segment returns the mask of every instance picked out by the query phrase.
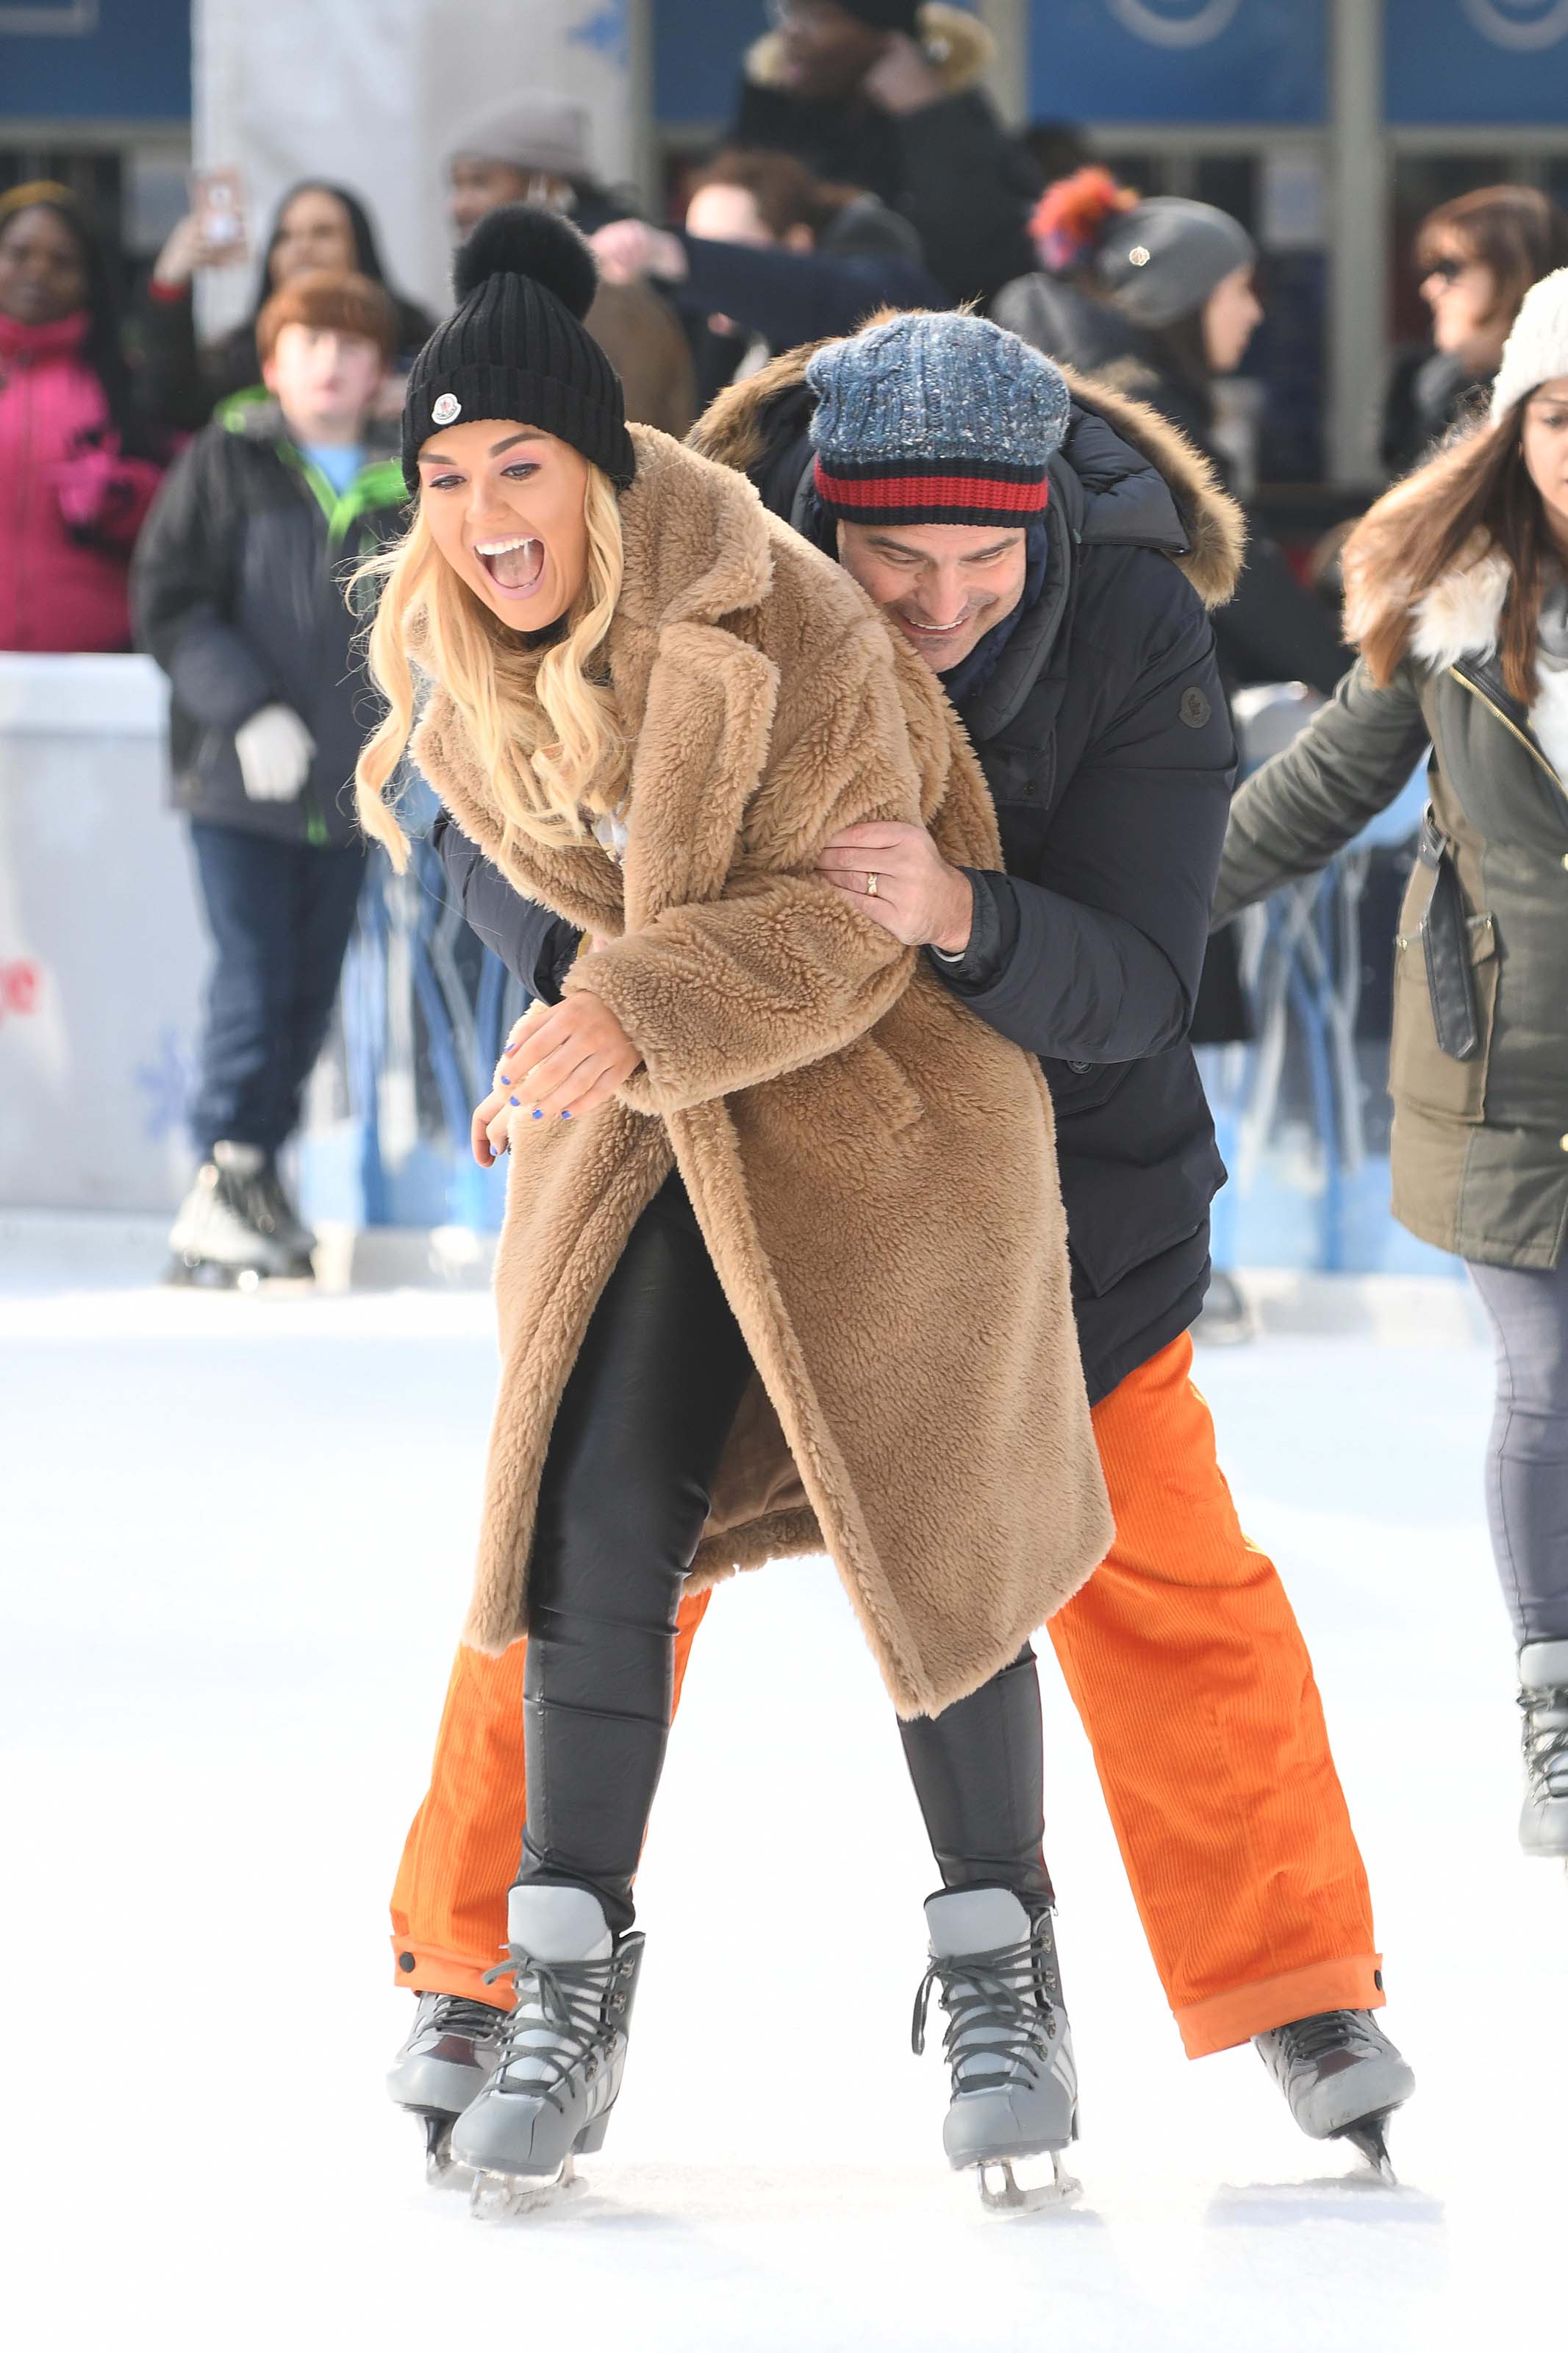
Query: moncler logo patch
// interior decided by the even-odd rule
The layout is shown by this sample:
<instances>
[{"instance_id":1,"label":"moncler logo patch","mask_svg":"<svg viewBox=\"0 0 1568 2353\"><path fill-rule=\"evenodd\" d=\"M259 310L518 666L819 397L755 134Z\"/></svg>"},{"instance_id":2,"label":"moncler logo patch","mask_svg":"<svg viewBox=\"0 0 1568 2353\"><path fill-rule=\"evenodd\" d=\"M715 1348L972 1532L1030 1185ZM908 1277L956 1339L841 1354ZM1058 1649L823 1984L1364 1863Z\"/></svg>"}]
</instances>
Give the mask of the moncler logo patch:
<instances>
[{"instance_id":1,"label":"moncler logo patch","mask_svg":"<svg viewBox=\"0 0 1568 2353\"><path fill-rule=\"evenodd\" d=\"M454 421L460 414L461 404L452 393L447 392L438 396L433 406L431 413L433 421L437 427L445 427Z\"/></svg>"},{"instance_id":2,"label":"moncler logo patch","mask_svg":"<svg viewBox=\"0 0 1568 2353\"><path fill-rule=\"evenodd\" d=\"M1184 694L1181 702L1179 714L1184 724L1195 731L1205 725L1210 718L1212 706L1208 696L1198 687L1190 687Z\"/></svg>"}]
</instances>

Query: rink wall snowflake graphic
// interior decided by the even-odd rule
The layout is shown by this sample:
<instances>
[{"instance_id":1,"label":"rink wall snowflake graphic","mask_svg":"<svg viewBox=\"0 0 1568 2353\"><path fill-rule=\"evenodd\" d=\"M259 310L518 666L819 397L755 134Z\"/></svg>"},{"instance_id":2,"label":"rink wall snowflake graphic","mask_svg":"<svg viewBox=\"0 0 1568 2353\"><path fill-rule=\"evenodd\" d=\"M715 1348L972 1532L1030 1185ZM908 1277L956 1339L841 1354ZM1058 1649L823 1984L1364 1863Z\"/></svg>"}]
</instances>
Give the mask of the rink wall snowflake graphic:
<instances>
[{"instance_id":1,"label":"rink wall snowflake graphic","mask_svg":"<svg viewBox=\"0 0 1568 2353\"><path fill-rule=\"evenodd\" d=\"M629 61L629 0L605 0L605 4L568 32L567 38L572 44L595 50L620 68L625 69Z\"/></svg>"},{"instance_id":2,"label":"rink wall snowflake graphic","mask_svg":"<svg viewBox=\"0 0 1568 2353\"><path fill-rule=\"evenodd\" d=\"M195 1086L195 1065L190 1050L174 1023L164 1023L159 1029L153 1056L137 1063L132 1073L136 1088L143 1099L142 1128L149 1140L159 1142L182 1131Z\"/></svg>"}]
</instances>

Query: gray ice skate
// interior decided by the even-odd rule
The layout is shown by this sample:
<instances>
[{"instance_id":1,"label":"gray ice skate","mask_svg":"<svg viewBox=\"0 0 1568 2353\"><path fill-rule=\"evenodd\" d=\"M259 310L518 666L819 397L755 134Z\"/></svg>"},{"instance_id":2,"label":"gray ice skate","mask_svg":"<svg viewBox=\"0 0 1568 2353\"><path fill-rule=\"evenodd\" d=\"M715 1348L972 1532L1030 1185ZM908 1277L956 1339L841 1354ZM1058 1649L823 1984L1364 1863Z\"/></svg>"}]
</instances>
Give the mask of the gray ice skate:
<instances>
[{"instance_id":1,"label":"gray ice skate","mask_svg":"<svg viewBox=\"0 0 1568 2353\"><path fill-rule=\"evenodd\" d=\"M1519 1656L1520 1694L1526 1784L1520 1821L1521 1845L1526 1854L1568 1861L1568 1639L1525 1645Z\"/></svg>"},{"instance_id":2,"label":"gray ice skate","mask_svg":"<svg viewBox=\"0 0 1568 2353\"><path fill-rule=\"evenodd\" d=\"M178 1212L169 1238L172 1258L169 1279L178 1282L229 1284L310 1274L309 1233L290 1212L260 1147L223 1141L214 1146L213 1158L202 1166Z\"/></svg>"},{"instance_id":3,"label":"gray ice skate","mask_svg":"<svg viewBox=\"0 0 1568 2353\"><path fill-rule=\"evenodd\" d=\"M1340 2010L1312 2015L1254 2037L1254 2045L1285 2095L1298 2126L1312 2139L1346 2139L1359 2149L1381 2178L1394 2181L1385 2137L1388 2116L1415 2092L1415 2074L1405 2061L1365 2010Z\"/></svg>"},{"instance_id":4,"label":"gray ice skate","mask_svg":"<svg viewBox=\"0 0 1568 2353\"><path fill-rule=\"evenodd\" d=\"M917 2054L923 2049L930 1995L934 1986L948 2017L943 2049L952 2073L952 2094L942 2134L951 2167L976 2169L983 2202L994 2210L1030 2211L1076 2196L1079 2186L1061 2167L1060 2155L1077 2137L1078 2087L1068 2021L1063 2006L1050 1913L1033 1918L1016 1895L1003 1887L939 1893L925 1904L931 1959L916 1998L911 2042ZM1020 2189L1012 2169L1016 2160L1049 2154L1054 2179L1039 2189Z\"/></svg>"},{"instance_id":5,"label":"gray ice skate","mask_svg":"<svg viewBox=\"0 0 1568 2353\"><path fill-rule=\"evenodd\" d=\"M453 2127L451 2155L474 2171L473 2207L477 2214L525 2211L547 2193L572 2184L574 2157L601 2148L623 2076L631 2013L644 1941L639 1933L613 1940L599 1902L590 1892L572 1886L533 1884L512 1888L509 1901L510 1958L489 1976L511 1975L517 1994L516 2010L502 2022L500 2052L492 2073Z\"/></svg>"},{"instance_id":6,"label":"gray ice skate","mask_svg":"<svg viewBox=\"0 0 1568 2353\"><path fill-rule=\"evenodd\" d=\"M387 2090L394 2102L422 2120L426 2131L427 2178L437 2179L450 2168L450 2134L457 2118L477 2095L499 2061L507 2013L479 2000L427 1991L419 1996L414 2026L387 2076Z\"/></svg>"}]
</instances>

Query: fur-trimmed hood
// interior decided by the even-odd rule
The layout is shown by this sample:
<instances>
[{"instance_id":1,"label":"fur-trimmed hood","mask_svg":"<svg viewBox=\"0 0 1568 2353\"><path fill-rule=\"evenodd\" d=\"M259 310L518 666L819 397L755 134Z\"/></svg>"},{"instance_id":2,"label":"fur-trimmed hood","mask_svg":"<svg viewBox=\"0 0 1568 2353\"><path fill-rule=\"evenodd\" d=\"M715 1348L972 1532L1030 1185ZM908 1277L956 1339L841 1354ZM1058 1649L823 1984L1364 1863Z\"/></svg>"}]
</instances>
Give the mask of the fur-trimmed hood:
<instances>
[{"instance_id":1,"label":"fur-trimmed hood","mask_svg":"<svg viewBox=\"0 0 1568 2353\"><path fill-rule=\"evenodd\" d=\"M995 57L994 38L976 16L967 11L930 0L920 11L920 37L942 86L943 95L951 97L977 86ZM784 88L782 35L771 31L753 43L746 54L745 71L749 80L763 88Z\"/></svg>"},{"instance_id":2,"label":"fur-trimmed hood","mask_svg":"<svg viewBox=\"0 0 1568 2353\"><path fill-rule=\"evenodd\" d=\"M1160 482L1167 492L1178 534L1152 533L1148 542L1172 556L1207 607L1225 603L1234 593L1245 556L1247 524L1241 509L1224 489L1210 460L1152 408L1099 382L1063 368L1074 404L1073 423L1059 459L1081 483L1094 535L1133 543L1138 537L1136 510ZM719 463L754 476L785 411L795 427L795 406L807 401L805 373L816 344L781 354L752 375L720 393L689 436L689 446ZM1109 431L1084 430L1094 420Z\"/></svg>"},{"instance_id":3,"label":"fur-trimmed hood","mask_svg":"<svg viewBox=\"0 0 1568 2353\"><path fill-rule=\"evenodd\" d=\"M1483 531L1476 534L1453 567L1416 599L1398 567L1402 537L1417 505L1440 491L1447 451L1388 492L1373 511L1347 548L1345 636L1357 646L1393 610L1409 611L1407 658L1434 676L1461 665L1472 671L1496 702L1511 703L1501 681L1499 655L1501 622L1512 576L1510 564ZM1525 712L1535 736L1559 777L1568 777L1568 669L1542 658L1537 665L1537 689Z\"/></svg>"},{"instance_id":4,"label":"fur-trimmed hood","mask_svg":"<svg viewBox=\"0 0 1568 2353\"><path fill-rule=\"evenodd\" d=\"M1468 559L1441 578L1414 605L1410 652L1416 660L1432 669L1446 669L1466 658L1485 659L1497 651L1502 614L1507 599L1511 569L1504 557L1493 549Z\"/></svg>"}]
</instances>

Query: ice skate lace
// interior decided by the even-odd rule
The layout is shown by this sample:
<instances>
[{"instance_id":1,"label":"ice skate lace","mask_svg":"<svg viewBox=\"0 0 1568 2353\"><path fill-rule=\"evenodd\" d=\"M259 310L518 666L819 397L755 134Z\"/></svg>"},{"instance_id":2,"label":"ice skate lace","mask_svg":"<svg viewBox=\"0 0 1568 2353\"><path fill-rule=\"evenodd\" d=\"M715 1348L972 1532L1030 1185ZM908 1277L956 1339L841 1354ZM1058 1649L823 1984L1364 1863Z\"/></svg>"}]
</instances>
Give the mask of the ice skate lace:
<instances>
[{"instance_id":1,"label":"ice skate lace","mask_svg":"<svg viewBox=\"0 0 1568 2353\"><path fill-rule=\"evenodd\" d=\"M1277 2031L1279 2043L1289 2065L1313 2066L1334 2052L1357 2046L1370 2047L1373 2031L1358 2012L1341 2010L1312 2015L1288 2024Z\"/></svg>"},{"instance_id":2,"label":"ice skate lace","mask_svg":"<svg viewBox=\"0 0 1568 2353\"><path fill-rule=\"evenodd\" d=\"M1523 1715L1522 1747L1531 1796L1539 1801L1568 1794L1568 1685L1529 1687L1520 1693L1518 1704ZM1545 1715L1560 1719L1553 1726L1536 1720Z\"/></svg>"},{"instance_id":3,"label":"ice skate lace","mask_svg":"<svg viewBox=\"0 0 1568 2353\"><path fill-rule=\"evenodd\" d=\"M933 1957L916 1993L911 2029L911 2048L917 2056L923 2052L930 1999L934 1988L948 2016L943 2049L956 2088L966 2092L994 2088L1011 2081L1019 2067L1032 2087L1047 2061L1058 2030L1056 2011L1040 1989L1041 1947L1033 1938L1009 1947L977 1953ZM997 2063L975 2072L976 2060Z\"/></svg>"},{"instance_id":4,"label":"ice skate lace","mask_svg":"<svg viewBox=\"0 0 1568 2353\"><path fill-rule=\"evenodd\" d=\"M517 1952L483 1974L486 1984L510 1975L518 2005L503 2022L496 2088L542 2097L559 2111L563 2107L563 2088L579 2064L593 2073L610 2049L617 2026L605 2010L620 1968L616 1957L595 1962L546 1963ZM524 2033L539 2033L542 2015L559 2036L553 2047L521 2041ZM526 2076L513 2085L505 2080L513 2065L527 2069ZM538 2009L525 2000L525 1988L538 1988Z\"/></svg>"},{"instance_id":5,"label":"ice skate lace","mask_svg":"<svg viewBox=\"0 0 1568 2353\"><path fill-rule=\"evenodd\" d=\"M443 1994L437 1998L425 2024L425 2031L436 2034L453 2033L477 2039L490 2039L500 2033L506 2015L495 2007L472 1999Z\"/></svg>"}]
</instances>

